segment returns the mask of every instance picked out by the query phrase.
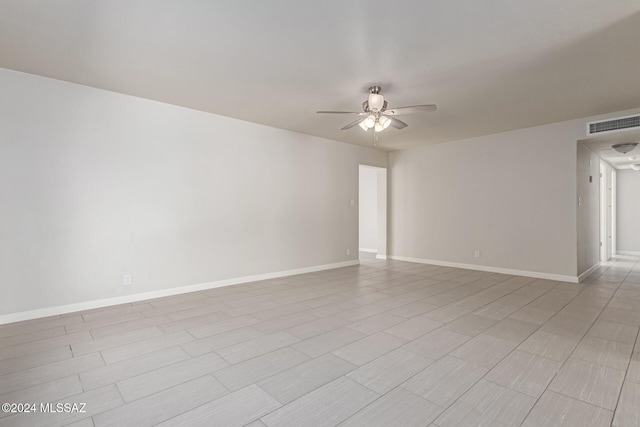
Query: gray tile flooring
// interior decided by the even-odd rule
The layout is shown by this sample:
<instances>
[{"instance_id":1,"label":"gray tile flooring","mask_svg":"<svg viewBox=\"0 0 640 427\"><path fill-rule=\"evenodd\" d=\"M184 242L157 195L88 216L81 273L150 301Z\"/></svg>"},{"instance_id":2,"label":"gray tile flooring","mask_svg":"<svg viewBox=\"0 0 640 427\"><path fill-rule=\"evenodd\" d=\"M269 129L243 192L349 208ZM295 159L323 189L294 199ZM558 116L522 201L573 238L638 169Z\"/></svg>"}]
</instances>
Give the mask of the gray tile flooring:
<instances>
[{"instance_id":1,"label":"gray tile flooring","mask_svg":"<svg viewBox=\"0 0 640 427\"><path fill-rule=\"evenodd\" d=\"M0 413L0 426L297 426L599 426L640 426L640 262L634 257L618 257L601 267L581 285L444 267L367 258L358 266L281 278L0 326L0 402L30 403L51 402L86 403L86 413Z\"/></svg>"}]
</instances>

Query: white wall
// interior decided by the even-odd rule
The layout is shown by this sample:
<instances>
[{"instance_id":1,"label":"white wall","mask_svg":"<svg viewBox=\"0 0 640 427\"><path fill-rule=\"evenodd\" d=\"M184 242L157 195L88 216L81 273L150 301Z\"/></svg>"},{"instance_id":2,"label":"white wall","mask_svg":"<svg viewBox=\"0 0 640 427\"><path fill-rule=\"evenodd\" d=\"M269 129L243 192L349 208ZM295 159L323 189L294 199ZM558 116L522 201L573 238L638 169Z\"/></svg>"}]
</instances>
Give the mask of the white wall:
<instances>
[{"instance_id":1,"label":"white wall","mask_svg":"<svg viewBox=\"0 0 640 427\"><path fill-rule=\"evenodd\" d=\"M587 121L637 114L638 109L446 143L390 153L390 256L472 265L479 268L506 269L535 273L570 280L578 276L577 193L576 141L585 139ZM580 269L592 261L581 254ZM481 258L474 258L475 249L481 250Z\"/></svg>"},{"instance_id":2,"label":"white wall","mask_svg":"<svg viewBox=\"0 0 640 427\"><path fill-rule=\"evenodd\" d=\"M357 259L357 210L350 202L358 196L358 163L387 167L386 152L345 144L92 88L0 69L0 195L2 202L0 213L0 314L9 313L165 289L243 276L333 263ZM123 287L122 275L131 272L134 284Z\"/></svg>"},{"instance_id":3,"label":"white wall","mask_svg":"<svg viewBox=\"0 0 640 427\"><path fill-rule=\"evenodd\" d=\"M640 253L640 171L628 170L617 170L617 177L617 251L632 252Z\"/></svg>"},{"instance_id":4,"label":"white wall","mask_svg":"<svg viewBox=\"0 0 640 427\"><path fill-rule=\"evenodd\" d=\"M377 232L378 234L377 220L378 214L377 185L377 177L378 171L377 169L361 165L359 172L359 249L371 252L377 252L378 240Z\"/></svg>"},{"instance_id":5,"label":"white wall","mask_svg":"<svg viewBox=\"0 0 640 427\"><path fill-rule=\"evenodd\" d=\"M578 142L577 147L577 198L578 202L577 213L577 274L580 275L599 263L600 257L599 237L600 179L600 158Z\"/></svg>"}]
</instances>

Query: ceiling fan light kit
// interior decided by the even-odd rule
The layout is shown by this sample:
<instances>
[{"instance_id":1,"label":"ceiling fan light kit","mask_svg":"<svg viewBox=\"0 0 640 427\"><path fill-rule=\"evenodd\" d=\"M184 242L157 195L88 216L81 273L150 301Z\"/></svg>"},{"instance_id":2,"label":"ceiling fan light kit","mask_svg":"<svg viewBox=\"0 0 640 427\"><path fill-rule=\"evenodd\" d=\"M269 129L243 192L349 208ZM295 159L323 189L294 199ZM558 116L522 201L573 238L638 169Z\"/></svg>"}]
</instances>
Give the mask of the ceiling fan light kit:
<instances>
[{"instance_id":1,"label":"ceiling fan light kit","mask_svg":"<svg viewBox=\"0 0 640 427\"><path fill-rule=\"evenodd\" d=\"M436 111L437 109L436 105L421 105L401 107L390 109L387 108L387 102L381 92L381 86L370 86L368 99L362 103L363 112L331 111L316 111L320 114L354 114L361 117L340 129L345 130L358 126L365 131L373 128L376 133L381 132L391 126L397 129L402 129L408 126L405 122L393 117L397 115Z\"/></svg>"},{"instance_id":2,"label":"ceiling fan light kit","mask_svg":"<svg viewBox=\"0 0 640 427\"><path fill-rule=\"evenodd\" d=\"M631 142L627 143L624 143L612 145L612 148L619 152L619 153L626 154L635 149L638 144L637 142Z\"/></svg>"}]
</instances>

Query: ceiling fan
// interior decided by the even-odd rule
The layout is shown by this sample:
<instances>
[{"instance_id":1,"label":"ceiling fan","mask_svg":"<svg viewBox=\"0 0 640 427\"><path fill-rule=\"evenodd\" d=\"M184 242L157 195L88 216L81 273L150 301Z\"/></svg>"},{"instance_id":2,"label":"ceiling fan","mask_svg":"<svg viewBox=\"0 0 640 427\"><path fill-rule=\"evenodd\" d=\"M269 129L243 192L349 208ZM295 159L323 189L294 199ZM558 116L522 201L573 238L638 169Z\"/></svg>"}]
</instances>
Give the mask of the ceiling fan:
<instances>
[{"instance_id":1,"label":"ceiling fan","mask_svg":"<svg viewBox=\"0 0 640 427\"><path fill-rule=\"evenodd\" d=\"M320 114L354 114L360 117L357 120L341 128L341 130L346 130L359 125L362 129L366 131L373 128L375 132L380 132L391 126L398 129L402 129L408 126L406 123L396 118L397 115L410 114L437 111L436 105L421 105L400 107L389 109L387 107L387 102L381 92L381 86L373 86L369 88L369 95L368 99L362 103L363 112L327 111L316 111Z\"/></svg>"}]
</instances>

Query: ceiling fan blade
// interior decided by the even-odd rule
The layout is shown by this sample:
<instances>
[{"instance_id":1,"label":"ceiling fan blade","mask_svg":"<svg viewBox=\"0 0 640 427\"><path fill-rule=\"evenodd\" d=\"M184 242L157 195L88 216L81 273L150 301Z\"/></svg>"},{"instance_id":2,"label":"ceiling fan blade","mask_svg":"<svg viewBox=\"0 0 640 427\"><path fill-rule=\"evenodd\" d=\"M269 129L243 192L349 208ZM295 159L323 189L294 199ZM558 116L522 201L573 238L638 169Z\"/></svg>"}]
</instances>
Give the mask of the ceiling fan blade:
<instances>
[{"instance_id":1,"label":"ceiling fan blade","mask_svg":"<svg viewBox=\"0 0 640 427\"><path fill-rule=\"evenodd\" d=\"M365 118L361 118L341 128L340 130L346 130L351 128L355 126L360 124L361 122L365 120Z\"/></svg>"},{"instance_id":2,"label":"ceiling fan blade","mask_svg":"<svg viewBox=\"0 0 640 427\"><path fill-rule=\"evenodd\" d=\"M391 126L398 129L402 129L408 126L406 123L394 117L389 117L389 118L391 121Z\"/></svg>"},{"instance_id":3,"label":"ceiling fan blade","mask_svg":"<svg viewBox=\"0 0 640 427\"><path fill-rule=\"evenodd\" d=\"M436 111L437 109L436 105L421 105L400 107L389 109L383 112L385 114L392 115L411 114L423 112L429 112Z\"/></svg>"},{"instance_id":4,"label":"ceiling fan blade","mask_svg":"<svg viewBox=\"0 0 640 427\"><path fill-rule=\"evenodd\" d=\"M355 112L337 111L318 111L315 113L322 114L349 114L364 115L368 113L360 112Z\"/></svg>"}]
</instances>

